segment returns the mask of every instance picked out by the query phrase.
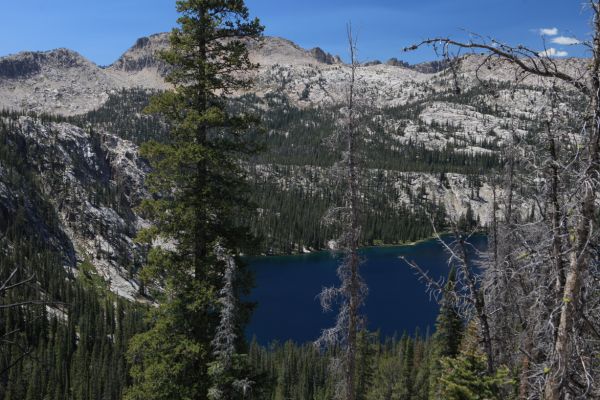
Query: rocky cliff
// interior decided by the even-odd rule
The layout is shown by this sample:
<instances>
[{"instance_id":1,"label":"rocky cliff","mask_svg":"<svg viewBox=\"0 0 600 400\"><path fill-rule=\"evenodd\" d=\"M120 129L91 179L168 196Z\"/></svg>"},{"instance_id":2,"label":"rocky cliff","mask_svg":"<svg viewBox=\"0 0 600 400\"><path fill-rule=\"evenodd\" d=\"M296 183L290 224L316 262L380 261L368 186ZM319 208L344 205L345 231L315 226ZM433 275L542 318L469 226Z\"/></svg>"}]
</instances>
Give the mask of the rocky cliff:
<instances>
[{"instance_id":1,"label":"rocky cliff","mask_svg":"<svg viewBox=\"0 0 600 400\"><path fill-rule=\"evenodd\" d=\"M139 287L134 277L143 253L134 240L138 228L145 223L132 209L146 194L143 181L148 168L138 157L136 146L109 133L89 131L67 123L43 122L38 119L29 117L9 118L5 117L0 121L2 125L2 156L0 160L0 222L0 227L15 224L14 218L24 219L18 225L20 229L32 229L31 235L38 237L50 250L63 255L64 267L76 275L80 263L87 261L95 267L96 273L104 279L109 289L130 299L138 297Z\"/></svg>"}]
</instances>

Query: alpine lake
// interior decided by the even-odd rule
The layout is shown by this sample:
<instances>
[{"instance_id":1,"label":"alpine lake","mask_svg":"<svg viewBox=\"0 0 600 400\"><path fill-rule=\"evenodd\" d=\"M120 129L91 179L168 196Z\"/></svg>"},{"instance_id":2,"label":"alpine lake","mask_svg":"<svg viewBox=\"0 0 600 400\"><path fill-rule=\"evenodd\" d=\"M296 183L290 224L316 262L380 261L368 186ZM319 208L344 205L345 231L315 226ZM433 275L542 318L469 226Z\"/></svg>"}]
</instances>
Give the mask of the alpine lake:
<instances>
[{"instance_id":1,"label":"alpine lake","mask_svg":"<svg viewBox=\"0 0 600 400\"><path fill-rule=\"evenodd\" d=\"M321 308L318 295L323 288L340 284L336 272L343 255L335 252L323 251L300 255L247 257L246 261L255 275L255 287L248 299L257 304L246 333L248 339L256 338L259 343L266 344L274 341L283 342L290 340L300 343L317 340L323 329L330 327L335 323L336 309L326 313ZM382 338L405 333L414 335L418 329L423 336L428 332L433 333L439 306L426 290L426 286L415 272L401 257L416 263L434 279L448 276L449 269L447 252L439 241L432 239L409 245L361 248L360 253L363 260L360 270L369 290L362 312L366 318L369 331L379 331ZM487 246L487 237L483 235L469 237L469 242L476 250L484 250ZM443 240L449 243L454 237L444 236ZM471 250L473 258L477 251Z\"/></svg>"}]
</instances>

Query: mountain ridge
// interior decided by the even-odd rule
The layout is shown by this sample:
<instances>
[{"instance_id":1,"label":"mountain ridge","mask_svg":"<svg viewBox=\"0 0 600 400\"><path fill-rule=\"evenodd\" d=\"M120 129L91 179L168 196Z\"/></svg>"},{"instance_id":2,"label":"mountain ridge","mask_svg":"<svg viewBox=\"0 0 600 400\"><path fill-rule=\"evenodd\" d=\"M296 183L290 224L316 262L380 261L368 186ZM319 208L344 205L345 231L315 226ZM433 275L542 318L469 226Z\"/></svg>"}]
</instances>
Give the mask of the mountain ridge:
<instances>
[{"instance_id":1,"label":"mountain ridge","mask_svg":"<svg viewBox=\"0 0 600 400\"><path fill-rule=\"evenodd\" d=\"M82 114L98 108L108 100L110 94L123 89L139 88L153 90L164 90L170 87L163 79L169 68L156 57L156 52L168 46L168 33L160 33L140 38L109 67L100 67L72 50L60 49L43 52L24 52L0 58L0 109L37 112L69 116ZM283 93L298 107L307 107L340 103L345 97L345 83L348 77L349 67L337 56L333 56L320 48L304 49L293 42L284 38L267 36L259 42L247 41L251 60L261 66L253 74L255 85L251 92L263 97L272 93ZM386 63L372 62L361 65L357 71L359 83L364 86L364 94L377 105L387 107L406 103L424 91L436 91L448 85L452 77L444 75L446 65L442 60L410 66L398 60L392 59ZM493 68L481 68L485 58L475 55L470 55L463 58L459 68L467 86L472 85L479 78L501 81L515 80L514 68L497 63ZM568 59L554 61L568 66L578 75L585 74L585 60ZM532 78L525 78L525 82L533 82Z\"/></svg>"}]
</instances>

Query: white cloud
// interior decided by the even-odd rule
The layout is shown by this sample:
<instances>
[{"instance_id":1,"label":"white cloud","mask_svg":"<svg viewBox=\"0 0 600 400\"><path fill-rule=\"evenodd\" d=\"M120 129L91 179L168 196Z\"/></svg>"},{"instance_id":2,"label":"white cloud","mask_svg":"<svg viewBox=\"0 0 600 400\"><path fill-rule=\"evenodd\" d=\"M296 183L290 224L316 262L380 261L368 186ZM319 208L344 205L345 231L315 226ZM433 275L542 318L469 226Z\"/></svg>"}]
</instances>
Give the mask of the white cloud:
<instances>
[{"instance_id":1,"label":"white cloud","mask_svg":"<svg viewBox=\"0 0 600 400\"><path fill-rule=\"evenodd\" d=\"M558 34L558 30L555 26L554 28L543 28L538 30L539 34L545 36L543 35L550 36L554 36Z\"/></svg>"},{"instance_id":2,"label":"white cloud","mask_svg":"<svg viewBox=\"0 0 600 400\"><path fill-rule=\"evenodd\" d=\"M575 38L562 36L557 36L559 37L552 38L550 42L561 45L575 45L580 43L580 41Z\"/></svg>"},{"instance_id":3,"label":"white cloud","mask_svg":"<svg viewBox=\"0 0 600 400\"><path fill-rule=\"evenodd\" d=\"M561 51L554 48L548 48L548 49L537 54L542 57L564 57L568 56L568 52L564 51Z\"/></svg>"}]
</instances>

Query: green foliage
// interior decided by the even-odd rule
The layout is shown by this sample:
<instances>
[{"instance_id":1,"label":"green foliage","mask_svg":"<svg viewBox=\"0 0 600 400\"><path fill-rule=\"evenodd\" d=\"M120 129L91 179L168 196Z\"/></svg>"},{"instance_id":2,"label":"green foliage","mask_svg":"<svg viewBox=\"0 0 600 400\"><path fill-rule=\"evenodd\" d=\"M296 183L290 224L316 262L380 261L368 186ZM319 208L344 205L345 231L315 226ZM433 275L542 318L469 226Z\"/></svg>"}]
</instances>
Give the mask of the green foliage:
<instances>
[{"instance_id":1,"label":"green foliage","mask_svg":"<svg viewBox=\"0 0 600 400\"><path fill-rule=\"evenodd\" d=\"M323 400L331 398L333 393L332 384L329 380L328 368L329 362L328 358L323 354L312 344L297 345L289 341L284 344L274 343L267 348L260 346L254 341L250 345L249 355L251 368L262 376L265 383L262 388L261 398L279 400L321 399Z\"/></svg>"},{"instance_id":2,"label":"green foliage","mask_svg":"<svg viewBox=\"0 0 600 400\"><path fill-rule=\"evenodd\" d=\"M436 345L439 357L452 357L457 355L459 351L464 331L464 323L452 301L451 292L455 290L456 282L456 270L452 266L445 289L436 323L436 332L434 336L434 341Z\"/></svg>"},{"instance_id":3,"label":"green foliage","mask_svg":"<svg viewBox=\"0 0 600 400\"><path fill-rule=\"evenodd\" d=\"M213 361L209 366L208 374L211 379L212 385L208 392L208 399L213 400L228 399L232 400L252 398L254 392L260 393L261 387L260 377L256 377L254 373L250 368L247 354L234 354L229 366L220 361Z\"/></svg>"},{"instance_id":4,"label":"green foliage","mask_svg":"<svg viewBox=\"0 0 600 400\"><path fill-rule=\"evenodd\" d=\"M288 253L296 252L304 246L315 249L326 248L327 241L338 236L338 232L322 223L324 212L339 202L341 196L340 187L327 176L327 171L339 158L339 154L328 147L327 141L335 127L340 110L334 106L300 109L291 104L281 95L268 95L263 99L250 94L234 100L229 99L224 106L229 113L260 116L264 130L252 129L247 132L247 142L257 143L264 151L243 157L244 172L249 177L249 198L259 211L249 216L237 215L235 223L242 226L251 226L253 234L262 239L259 248L249 249L256 253L265 252ZM473 197L477 197L480 184L479 175L499 166L500 160L493 154L471 154L467 152L456 152L454 148L431 150L420 144L409 143L400 147L382 125L366 120L365 124L375 132L363 146L365 152L364 163L369 172L363 179L365 210L361 242L364 245L410 242L431 236L432 232L427 212L435 214L440 230L446 217L444 209L432 195L424 192L409 198L410 205L403 205L399 200L400 191L413 190L410 172L440 173L444 177L446 172L467 173ZM110 96L109 101L99 109L71 121L83 126L90 126L111 131L140 144L151 138L158 144L173 142L169 132L170 121L157 115L149 115L141 112L152 93L139 90L125 90ZM424 105L417 103L379 110L383 119L416 120ZM466 143L496 150L494 143ZM160 151L155 147L146 145L149 154L160 155ZM164 106L177 97L165 94L170 100L164 99L157 103ZM452 130L442 126L431 126L437 130ZM448 180L441 179L441 185L448 185Z\"/></svg>"},{"instance_id":5,"label":"green foliage","mask_svg":"<svg viewBox=\"0 0 600 400\"><path fill-rule=\"evenodd\" d=\"M379 334L367 332L363 330L358 333L357 338L356 365L356 370L355 383L356 387L355 392L355 398L358 400L366 400L370 389L373 383L375 362L379 348Z\"/></svg>"},{"instance_id":6,"label":"green foliage","mask_svg":"<svg viewBox=\"0 0 600 400\"><path fill-rule=\"evenodd\" d=\"M160 116L140 113L148 104L149 98L158 92L145 89L135 88L133 89L123 89L119 92L110 94L107 101L98 109L89 112L85 114L66 118L68 122L84 127L92 126L96 129L100 129L115 133L124 139L140 144L150 140L163 140L168 134L168 126Z\"/></svg>"},{"instance_id":7,"label":"green foliage","mask_svg":"<svg viewBox=\"0 0 600 400\"><path fill-rule=\"evenodd\" d=\"M82 284L93 289L95 289L100 293L108 291L108 287L107 283L102 276L100 276L92 263L86 258L79 266L79 272L78 277Z\"/></svg>"},{"instance_id":8,"label":"green foliage","mask_svg":"<svg viewBox=\"0 0 600 400\"><path fill-rule=\"evenodd\" d=\"M440 380L442 372L442 367L441 360L445 357L455 357L459 352L464 333L464 323L457 311L452 301L451 292L455 290L456 282L456 271L453 266L448 277L440 307L436 323L436 331L432 339L433 343L432 350L433 351L429 381L430 394L430 398L435 399L441 399L441 390L442 384Z\"/></svg>"},{"instance_id":9,"label":"green foliage","mask_svg":"<svg viewBox=\"0 0 600 400\"><path fill-rule=\"evenodd\" d=\"M498 369L496 373L491 376L486 373L486 356L477 352L466 352L460 354L455 358L446 357L441 360L443 372L440 380L441 392L441 398L448 400L505 400L510 399L506 395L505 389L514 383L509 377L509 371L505 368Z\"/></svg>"},{"instance_id":10,"label":"green foliage","mask_svg":"<svg viewBox=\"0 0 600 400\"><path fill-rule=\"evenodd\" d=\"M396 388L398 400L408 400L412 399L415 388L414 385L414 378L415 364L414 366L415 344L411 339L404 335L400 342L402 352L401 363L402 361L401 373L399 376L399 380Z\"/></svg>"},{"instance_id":11,"label":"green foliage","mask_svg":"<svg viewBox=\"0 0 600 400\"><path fill-rule=\"evenodd\" d=\"M181 308L172 303L167 303L159 308L149 313L149 322L153 328L142 334L137 335L130 341L128 351L128 360L131 366L130 372L135 384L127 390L125 398L130 399L169 399L176 398L187 400L196 398L198 393L206 393L208 388L206 379L197 379L206 375L206 366L202 361L207 359L211 349L206 344L192 338L185 334L185 329L190 327L178 325L182 322Z\"/></svg>"},{"instance_id":12,"label":"green foliage","mask_svg":"<svg viewBox=\"0 0 600 400\"><path fill-rule=\"evenodd\" d=\"M462 232L470 232L477 228L479 224L477 220L475 219L474 214L470 205L469 204L465 213L460 216L457 225L458 229Z\"/></svg>"},{"instance_id":13,"label":"green foliage","mask_svg":"<svg viewBox=\"0 0 600 400\"><path fill-rule=\"evenodd\" d=\"M0 260L0 280L4 281L15 265L28 265L25 269L19 271L14 281L19 281L33 275L36 283L12 289L1 299L3 304L15 303L21 301L50 301L49 307L44 304L4 309L0 313L0 337L7 339L0 344L0 398L9 399L61 400L65 399L82 400L104 399L120 400L128 379L125 356L127 342L132 335L140 331L143 325L141 307L120 299L113 298L104 300L105 294L98 291L92 286L72 279L64 269L59 255L51 250L43 250L45 246L30 237L17 219L10 227L11 249L0 248L4 255Z\"/></svg>"},{"instance_id":14,"label":"green foliage","mask_svg":"<svg viewBox=\"0 0 600 400\"><path fill-rule=\"evenodd\" d=\"M398 386L400 381L400 377L403 372L402 365L402 360L395 354L383 354L380 358L376 366L374 377L374 382L367 398L370 400L397 399L398 397Z\"/></svg>"},{"instance_id":15,"label":"green foliage","mask_svg":"<svg viewBox=\"0 0 600 400\"><path fill-rule=\"evenodd\" d=\"M247 356L237 353L231 366L223 366L214 360L210 343L218 318L217 292L220 288L222 267L211 251L216 240L238 251L249 237L242 227L251 225L253 235L263 238L263 246L255 251L293 252L304 246L319 249L338 232L320 224L325 210L340 202L341 193L325 172L340 156L324 144L335 128L340 108L333 106L299 109L277 94L260 99L250 95L229 102L219 95L247 83L222 73L224 69L242 70L251 67L243 46L235 40L220 42L212 40L217 36L239 36L239 29L250 36L261 30L256 21L249 21L242 1L178 1L182 28L172 35L173 49L163 55L175 68L169 78L177 90L156 96L148 110L159 114L140 113L154 93L139 89L116 92L100 109L78 117L37 116L44 122L71 122L89 129L94 152L101 144L96 130L106 129L143 145L143 154L155 169L148 181L154 196L139 207L157 225L139 235L141 243L162 242L168 245L152 250L142 274L151 289L157 285L166 290L151 292L164 303L148 311L142 322L142 307L106 295L105 286L89 261L81 264L78 279L62 267L71 263L46 238L61 238L56 215L16 135L12 135L19 113L0 112L0 182L19 195L10 199L10 213L0 207L0 230L8 239L0 249L0 278L5 278L14 265L26 265L19 278L35 273L36 283L11 292L2 302L26 299L52 299L63 303L52 307L40 306L1 310L0 335L10 334L11 345L0 349L0 392L0 399L121 399L126 385L128 399L192 399L225 396L209 392L211 387L232 387L239 376L252 380L251 397L270 399L332 399L335 389L327 374L329 354L320 353L312 345L278 344L265 348L253 343ZM491 131L483 142L470 142L459 134L461 127L418 121L426 102L414 98L410 103L377 111L381 117L364 122L374 134L366 147L364 193L364 217L361 243L377 245L415 240L431 235L430 214L443 230L446 214L441 203L421 186L405 206L399 198L399 190L414 186L409 172L439 173L440 188L450 186L446 172L467 173L471 199L478 199L482 176L503 163L495 154L459 152L453 145L433 150L413 141L397 147L397 140L410 120L422 131L436 130L461 145L474 145L498 151L498 137ZM513 385L505 368L486 376L485 359L474 347L458 352L463 326L450 304L443 301L435 336L394 338L381 343L365 332L360 341L357 380L359 399L506 399ZM476 86L457 94L435 92L426 100L465 104L487 115L510 116L510 112L478 100L485 94ZM121 190L102 179L94 183L89 200L93 204L121 208ZM530 132L524 140L533 140L541 122L516 116L516 127ZM243 311L237 322L239 352L245 351L242 330L251 307L240 304ZM225 13L214 20L198 14L200 8L225 6ZM468 231L478 224L470 207L458 224ZM242 271L237 284L238 296L249 288L250 277ZM262 108L261 118L266 132L246 129ZM399 120L399 130L388 136L381 121ZM266 151L248 155L251 142L259 142ZM243 390L228 391L228 398L244 397ZM248 202L260 210L256 215L245 212ZM203 36L209 52L198 55ZM493 90L504 90L503 83L491 83ZM125 351L127 355L132 381L128 378ZM150 330L129 339L148 325ZM176 252L169 244L178 243Z\"/></svg>"},{"instance_id":16,"label":"green foliage","mask_svg":"<svg viewBox=\"0 0 600 400\"><path fill-rule=\"evenodd\" d=\"M254 68L242 38L251 39L259 37L263 29L257 20L250 20L247 8L241 0L179 0L177 4L179 26L171 33L171 47L160 55L172 67L167 79L175 89L155 96L147 109L147 113L159 113L168 120L170 128L168 138L162 141L151 141L143 144L141 154L148 159L153 169L146 182L154 196L141 204L140 209L145 216L153 221L154 226L139 235L149 244L160 240L169 245L153 247L150 251L144 273L146 281L163 289L155 292L161 305L149 315L150 330L135 337L129 350L131 373L134 383L125 396L129 400L174 399L205 399L209 394L209 388L219 386L229 371L219 373L211 345L219 319L220 305L216 296L222 286L223 262L218 261L213 247L218 244L237 253L250 240L247 231L235 223L247 208L246 187L239 159L249 148L244 132L252 120L244 113L230 113L223 96L248 84L238 74ZM243 345L242 327L248 315L249 307L242 305L237 320L238 349ZM236 295L247 293L250 283L247 273L241 270L235 283Z\"/></svg>"},{"instance_id":17,"label":"green foliage","mask_svg":"<svg viewBox=\"0 0 600 400\"><path fill-rule=\"evenodd\" d=\"M314 249L326 248L328 240L339 236L339 227L324 223L323 218L333 204L340 204L342 194L334 183L330 185L324 183L318 188L309 188L295 187L293 176L299 174L310 177L310 168L278 166L273 168L273 175L289 177L284 179L285 190L267 180L254 180L253 187L261 189L251 192L251 200L260 207L259 212L252 216L249 224L254 234L261 238L268 252L279 253L288 253L297 252L303 246ZM410 206L399 202L398 190L395 185L410 186L412 182L410 176L402 174L389 174L388 178L378 175L368 178L361 207L366 212L360 216L361 227L360 245L393 244L411 242L432 236L433 230L429 216L434 214L437 228L440 232L445 228L446 214L444 207L434 199L427 196L413 196L410 200Z\"/></svg>"}]
</instances>

